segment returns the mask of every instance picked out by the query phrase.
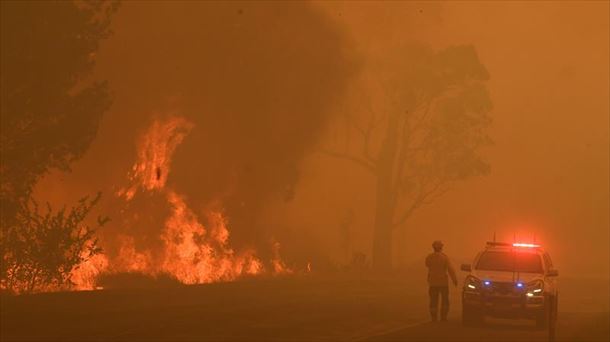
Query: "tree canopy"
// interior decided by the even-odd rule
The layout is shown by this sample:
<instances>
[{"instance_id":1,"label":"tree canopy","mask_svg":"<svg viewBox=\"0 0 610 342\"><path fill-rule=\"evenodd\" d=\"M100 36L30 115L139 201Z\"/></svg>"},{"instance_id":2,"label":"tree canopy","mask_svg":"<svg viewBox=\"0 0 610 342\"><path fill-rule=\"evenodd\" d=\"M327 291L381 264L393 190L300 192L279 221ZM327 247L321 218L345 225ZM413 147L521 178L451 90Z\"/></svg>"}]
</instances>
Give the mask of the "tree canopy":
<instances>
[{"instance_id":1,"label":"tree canopy","mask_svg":"<svg viewBox=\"0 0 610 342\"><path fill-rule=\"evenodd\" d=\"M117 3L94 1L79 2L65 1L1 1L0 38L1 45L0 74L0 158L0 172L1 180L0 197L2 204L2 226L14 217L21 203L28 198L36 181L49 170L54 168L68 170L71 162L82 156L94 138L102 115L111 103L106 83L88 80L94 65L95 57L100 41L110 34L109 26L112 13L117 9Z\"/></svg>"},{"instance_id":2,"label":"tree canopy","mask_svg":"<svg viewBox=\"0 0 610 342\"><path fill-rule=\"evenodd\" d=\"M453 46L437 51L422 45L410 45L400 49L391 57L378 62L371 70L374 80L365 82L368 88L361 97L366 104L345 114L345 120L349 126L346 137L347 142L342 150L324 150L325 154L354 162L372 173L376 180L375 236L373 250L374 267L385 268L391 264L392 230L405 222L415 210L446 192L456 181L487 174L491 168L480 152L481 148L492 143L486 131L492 120L488 114L492 107L485 83L490 76L472 46ZM349 135L359 136L359 142L354 144ZM371 90L371 83L377 84L377 93Z\"/></svg>"}]
</instances>

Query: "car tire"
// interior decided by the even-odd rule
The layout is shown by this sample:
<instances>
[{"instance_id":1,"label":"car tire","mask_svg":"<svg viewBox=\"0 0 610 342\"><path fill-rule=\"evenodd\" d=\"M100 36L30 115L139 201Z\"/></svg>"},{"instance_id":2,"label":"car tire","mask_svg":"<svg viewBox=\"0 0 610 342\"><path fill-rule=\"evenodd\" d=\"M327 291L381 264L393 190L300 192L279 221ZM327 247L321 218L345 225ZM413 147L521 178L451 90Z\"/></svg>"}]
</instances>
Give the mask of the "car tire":
<instances>
[{"instance_id":1,"label":"car tire","mask_svg":"<svg viewBox=\"0 0 610 342\"><path fill-rule=\"evenodd\" d=\"M548 311L549 310L545 309L543 311L536 315L536 325L537 329L541 330L546 328L548 321Z\"/></svg>"},{"instance_id":2,"label":"car tire","mask_svg":"<svg viewBox=\"0 0 610 342\"><path fill-rule=\"evenodd\" d=\"M549 320L551 313L552 307L555 306L550 303L555 300L553 296L547 296L549 297L545 297L545 303L543 308L536 316L536 327L539 329L544 329L548 327Z\"/></svg>"},{"instance_id":3,"label":"car tire","mask_svg":"<svg viewBox=\"0 0 610 342\"><path fill-rule=\"evenodd\" d=\"M465 326L477 326L481 324L483 320L483 316L479 310L475 308L464 305L462 307L462 324Z\"/></svg>"},{"instance_id":4,"label":"car tire","mask_svg":"<svg viewBox=\"0 0 610 342\"><path fill-rule=\"evenodd\" d=\"M548 331L549 341L555 341L556 337L556 333L558 314L558 293L555 293L555 295L551 297L552 299L551 301L552 307L550 311L548 326Z\"/></svg>"}]
</instances>

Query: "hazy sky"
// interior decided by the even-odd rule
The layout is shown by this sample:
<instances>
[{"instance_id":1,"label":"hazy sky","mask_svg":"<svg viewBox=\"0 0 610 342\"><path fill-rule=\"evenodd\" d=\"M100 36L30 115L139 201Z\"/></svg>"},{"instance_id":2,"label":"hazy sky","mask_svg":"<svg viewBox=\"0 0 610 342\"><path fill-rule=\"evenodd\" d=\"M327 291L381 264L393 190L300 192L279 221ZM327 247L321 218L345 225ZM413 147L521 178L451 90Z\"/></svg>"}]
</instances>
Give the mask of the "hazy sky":
<instances>
[{"instance_id":1,"label":"hazy sky","mask_svg":"<svg viewBox=\"0 0 610 342\"><path fill-rule=\"evenodd\" d=\"M496 231L499 238L512 240L514 235L530 241L535 233L538 242L547 245L558 267L567 274L580 273L608 275L609 245L609 49L608 2L542 2L538 3L498 2L395 3L378 4L320 4L338 21L344 24L355 44L365 56L376 59L413 39L441 48L453 44L473 44L492 77L488 84L494 106L491 133L495 145L485 151L492 166L492 175L462 183L431 206L421 209L405 227L401 237L403 244L396 253L406 260L415 259L428 251L430 241L437 238L445 240L447 252L458 259L471 257ZM371 181L364 172L346 178L343 168L351 165L323 158L312 158L305 164L306 174L302 185L308 199L293 206L309 208L357 208L362 235L360 248L366 248L367 228L372 219ZM312 205L326 200L329 192L336 192L332 204ZM325 181L324 196L312 185ZM310 214L301 218L317 217Z\"/></svg>"},{"instance_id":2,"label":"hazy sky","mask_svg":"<svg viewBox=\"0 0 610 342\"><path fill-rule=\"evenodd\" d=\"M41 182L37 196L61 203L98 189L111 193L131 165L136 137L154 114L167 111L223 108L259 128L258 115L271 122L271 127L296 127L282 121L281 111L296 103L302 111L293 114L297 119L314 117L313 126L286 146L291 155L288 168L271 157L271 165L281 165L285 184L295 183L293 200L287 201L281 196L252 196L255 185L236 193L265 202L256 204L256 224L285 239L285 249L294 249L294 257L307 257L307 253L328 255L342 263L346 255L340 247L340 224L349 209L355 211L352 249L370 254L374 202L372 177L351 164L314 153L309 145L326 145L331 138L322 134L325 121L339 115L344 101L354 101L355 95L344 91L368 72L414 40L438 49L457 44L472 44L492 77L488 84L493 103L491 135L495 144L484 151L493 169L489 176L461 183L435 203L418 211L397 235L395 258L402 263L417 261L429 251L432 239L444 239L447 251L457 262L472 257L496 231L499 239L512 239L514 233L524 240L534 236L549 249L561 273L609 276L609 38L608 2L446 2L442 3L388 2L316 2L313 8L258 10L251 4L239 15L246 16L254 12L260 16L245 20L252 36L233 34L232 39L259 39L255 33L267 38L260 43L235 48L226 35L239 21L222 22L211 8L201 13L178 7L162 10L126 3L118 12L114 26L115 34L101 48L96 76L108 79L115 95L115 105L105 117L98 138L86 156L74 165L74 173L65 175L54 174ZM243 137L235 135L231 144L205 145L210 156L193 156L193 160L210 160L220 163L216 170L200 174L202 181L188 184L218 186L216 176L243 166L262 161L249 153L218 157L239 148ZM240 53L255 56L265 68L249 74L228 71L234 87L216 70L199 65L220 59L228 68ZM270 111L258 108L250 113L243 102L261 104L267 101L249 97L247 89L256 86L261 74L263 89L278 96L279 104L270 99ZM276 51L283 51L287 45L296 51L308 51L302 59L289 59L279 66L273 63ZM284 28L276 38L273 26L261 25L262 20ZM182 170L189 169L187 148L181 158ZM212 76L199 85L193 74L205 76L208 71ZM238 18L239 5L232 5L231 20ZM266 152L254 148L252 153L266 159ZM272 138L267 144L280 145L283 141ZM193 31L200 40L188 40ZM215 43L222 45L209 56ZM201 94L194 90L198 87L209 92ZM179 187L184 178L174 179ZM299 131L285 131L288 137ZM123 117L128 124L118 125ZM189 150L202 151L193 145ZM316 85L317 77L325 81Z\"/></svg>"}]
</instances>

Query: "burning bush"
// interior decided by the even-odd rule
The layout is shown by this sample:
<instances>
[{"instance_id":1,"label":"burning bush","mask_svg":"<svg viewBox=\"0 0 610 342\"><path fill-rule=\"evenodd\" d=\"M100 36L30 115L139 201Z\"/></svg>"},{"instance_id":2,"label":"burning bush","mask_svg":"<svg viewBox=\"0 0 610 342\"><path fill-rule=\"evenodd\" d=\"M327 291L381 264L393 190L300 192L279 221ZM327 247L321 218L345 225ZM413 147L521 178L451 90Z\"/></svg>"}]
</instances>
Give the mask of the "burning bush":
<instances>
[{"instance_id":1,"label":"burning bush","mask_svg":"<svg viewBox=\"0 0 610 342\"><path fill-rule=\"evenodd\" d=\"M15 224L2 230L0 241L2 252L2 264L0 268L0 288L15 293L28 293L53 290L68 289L75 285L71 279L73 272L82 264L101 252L94 235L95 229L103 226L109 219L98 217L96 226L92 227L83 222L102 196L100 192L92 199L86 197L82 199L73 207L68 210L64 207L55 212L48 203L45 210L41 210L36 202L32 200L27 204L22 206L17 214Z\"/></svg>"}]
</instances>

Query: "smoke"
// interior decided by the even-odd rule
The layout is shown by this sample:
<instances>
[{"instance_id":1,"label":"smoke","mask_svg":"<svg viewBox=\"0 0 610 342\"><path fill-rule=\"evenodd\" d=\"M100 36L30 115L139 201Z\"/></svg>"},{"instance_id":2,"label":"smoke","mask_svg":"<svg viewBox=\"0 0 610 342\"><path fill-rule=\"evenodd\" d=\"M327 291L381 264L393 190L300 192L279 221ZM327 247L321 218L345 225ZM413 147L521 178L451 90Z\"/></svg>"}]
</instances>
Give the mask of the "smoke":
<instances>
[{"instance_id":1,"label":"smoke","mask_svg":"<svg viewBox=\"0 0 610 342\"><path fill-rule=\"evenodd\" d=\"M134 237L135 249L160 245L160 232L169 213L164 198L153 193L137 196L127 204L116 200L115 193L127 185L127 174L137 158L136 142L155 121L173 117L185 118L190 123L189 132L174 148L171 167L150 165L157 177L182 196L198 215L213 206L223 211L230 227L232 244L245 247L258 246L263 254L272 255L273 230L257 220L262 204L272 199L291 200L299 177L298 163L311 149L342 96L351 76L357 72L357 63L342 32L322 13L307 3L197 2L126 2L119 10L112 25L113 35L99 50L95 77L108 80L113 95L114 105L104 118L97 138L86 157L74 165L72 174L52 176L42 182L38 193L54 202L63 203L76 196L99 189L105 193L106 204L101 210L115 220L100 232L106 252L118 254L119 242L126 234ZM52 194L55 187L61 187L63 195Z\"/></svg>"},{"instance_id":2,"label":"smoke","mask_svg":"<svg viewBox=\"0 0 610 342\"><path fill-rule=\"evenodd\" d=\"M472 44L490 73L489 89L494 105L494 124L490 132L497 144L487 152L494 172L488 177L460 185L428 207L424 207L396 232L396 259L406 264L428 253L430 241L442 238L449 256L467 261L495 231L500 239L534 236L549 249L562 274L588 273L608 275L608 32L607 4L563 5L548 3L464 4L421 2L345 2L303 3L125 2L113 21L114 35L104 43L97 57L96 79L107 79L114 96L113 108L103 118L98 136L85 157L73 165L73 173L50 175L39 184L37 197L59 204L70 203L84 195L102 190L107 203L99 210L115 220L101 232L106 240L126 231L137 238L134 247L155 246L164 218L171 214L164 197L141 194L124 207L113 194L127 185L128 173L137 158L136 142L156 120L182 116L194 125L174 152L170 169L159 169L160 177L198 213L211 206L222 206L229 224L231 243L269 247L272 235L280 242L280 253L296 250L304 258L314 253L334 255L335 260L347 261L355 251L369 255L375 200L373 178L350 163L308 153L318 139L323 147L332 137L320 136L328 120L350 109L366 111L365 102L380 97L381 89L372 94L353 91L358 88L377 89L363 76L377 74L401 46L416 42L438 50L453 45ZM353 212L353 222L343 238L339 229L349 212ZM572 251L593 251L574 259ZM134 211L145 214L133 222ZM291 243L283 236L293 234Z\"/></svg>"}]
</instances>

